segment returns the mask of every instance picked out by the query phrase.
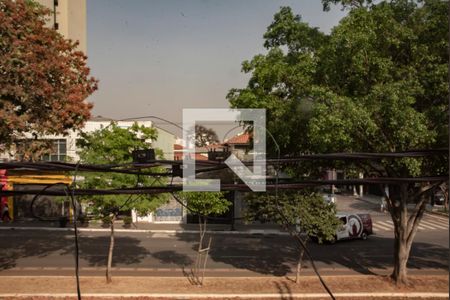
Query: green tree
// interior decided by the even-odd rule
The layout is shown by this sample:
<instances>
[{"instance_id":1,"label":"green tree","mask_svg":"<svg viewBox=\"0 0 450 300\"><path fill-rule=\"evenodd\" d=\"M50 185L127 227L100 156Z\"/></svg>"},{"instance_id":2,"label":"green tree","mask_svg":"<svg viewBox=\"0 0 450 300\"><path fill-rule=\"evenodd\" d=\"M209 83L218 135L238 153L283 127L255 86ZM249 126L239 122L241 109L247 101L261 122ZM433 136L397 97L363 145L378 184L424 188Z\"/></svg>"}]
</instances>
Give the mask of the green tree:
<instances>
[{"instance_id":1,"label":"green tree","mask_svg":"<svg viewBox=\"0 0 450 300\"><path fill-rule=\"evenodd\" d=\"M252 74L247 87L243 89L232 89L228 95L231 106L245 108L266 108L268 115L267 127L276 137L283 154L346 152L397 152L416 149L424 149L448 147L448 24L447 13L448 1L433 0L419 1L392 0L372 4L368 1L323 1L329 4L335 3L350 4L348 15L327 35L321 34L306 24L288 8L283 8L276 14L264 37L268 52L243 63L243 71ZM395 242L393 279L399 284L407 280L407 263L412 242L425 209L427 194L437 183L424 183L419 187L413 184L402 184L388 187L387 204L394 224ZM367 175L394 177L404 177L448 174L448 158L434 157L417 159L383 160L364 164L352 162L340 166L361 170ZM303 168L292 169L294 174L302 175L307 173ZM407 203L415 203L415 208L408 212Z\"/></svg>"},{"instance_id":2,"label":"green tree","mask_svg":"<svg viewBox=\"0 0 450 300\"><path fill-rule=\"evenodd\" d=\"M212 128L208 128L204 126L200 125L195 125L195 146L199 147L203 147L219 142L219 141L218 137L216 133Z\"/></svg>"},{"instance_id":3,"label":"green tree","mask_svg":"<svg viewBox=\"0 0 450 300\"><path fill-rule=\"evenodd\" d=\"M246 205L245 215L247 220L251 221L255 220L265 222L267 221L276 223L287 229L291 232L295 232L291 226L296 225L296 237L302 240L305 246L310 239L316 240L320 243L327 241L332 242L336 239L336 232L340 224L339 220L336 216L336 206L332 203L326 203L320 194L303 190L302 192L287 192L279 194L277 198L274 194L264 193L250 193L245 197ZM300 275L304 253L304 248L300 246L296 272L296 282L299 282Z\"/></svg>"},{"instance_id":4,"label":"green tree","mask_svg":"<svg viewBox=\"0 0 450 300\"><path fill-rule=\"evenodd\" d=\"M87 134L83 134L79 143L82 149L79 154L81 162L89 164L123 164L132 162L132 151L151 148L151 140L157 139L157 131L153 128L139 126L136 122L128 129L119 127L116 123L113 122L105 128ZM136 210L138 215L145 215L156 210L161 205L167 201L166 195L162 194L160 195L143 195L138 198L133 199L132 196L125 195L99 196L91 196L86 199L90 205L93 213L104 221L110 228L110 241L106 274L106 278L108 283L112 282L111 272L113 251L114 247L114 223L119 213L132 210ZM84 179L81 183L83 188L92 189L107 189L128 187L135 186L149 186L157 184L163 184L159 180L148 176L117 173L87 173L83 175ZM153 168L149 169L142 169L142 172L151 170L156 172L159 168Z\"/></svg>"},{"instance_id":5,"label":"green tree","mask_svg":"<svg viewBox=\"0 0 450 300\"><path fill-rule=\"evenodd\" d=\"M41 148L47 148L52 145L38 140L39 136L44 135L65 134L68 130L82 128L85 121L89 119L92 105L85 99L97 89L97 80L89 76L90 71L86 64L87 56L77 49L78 42L67 40L55 30L45 25L51 11L33 1L15 0L0 1L0 138L0 151L14 150L14 145L18 146L17 152L26 159L36 160L42 155ZM31 133L34 139L23 146L20 142L26 138L30 138L24 134Z\"/></svg>"},{"instance_id":6,"label":"green tree","mask_svg":"<svg viewBox=\"0 0 450 300\"><path fill-rule=\"evenodd\" d=\"M373 0L322 0L323 7L324 11L329 11L331 7L331 5L341 4L343 8L343 9L348 8L353 8L362 7L366 5L371 5L373 2Z\"/></svg>"},{"instance_id":7,"label":"green tree","mask_svg":"<svg viewBox=\"0 0 450 300\"><path fill-rule=\"evenodd\" d=\"M188 209L193 213L198 215L199 229L199 240L197 258L193 270L193 274L197 285L203 285L204 271L205 271L208 254L211 246L212 239L210 236L206 247L204 247L204 239L206 232L208 216L220 215L228 211L228 210L232 203L224 198L224 193L220 192L179 192L178 195L185 203ZM200 276L200 269L202 269L202 273Z\"/></svg>"}]
</instances>

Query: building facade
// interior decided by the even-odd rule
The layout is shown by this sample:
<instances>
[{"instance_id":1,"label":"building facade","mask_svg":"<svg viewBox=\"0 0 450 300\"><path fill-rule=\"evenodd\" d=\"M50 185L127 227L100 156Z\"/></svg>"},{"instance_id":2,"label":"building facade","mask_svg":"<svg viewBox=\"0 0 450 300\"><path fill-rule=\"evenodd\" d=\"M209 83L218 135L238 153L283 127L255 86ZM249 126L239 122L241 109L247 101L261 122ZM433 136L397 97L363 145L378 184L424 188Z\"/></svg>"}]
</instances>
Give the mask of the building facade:
<instances>
[{"instance_id":1,"label":"building facade","mask_svg":"<svg viewBox=\"0 0 450 300\"><path fill-rule=\"evenodd\" d=\"M78 49L87 54L87 5L86 0L37 0L37 2L46 7L52 11L52 15L46 24L50 27L55 29L66 38L79 42Z\"/></svg>"},{"instance_id":2,"label":"building facade","mask_svg":"<svg viewBox=\"0 0 450 300\"><path fill-rule=\"evenodd\" d=\"M67 135L41 136L40 139L47 140L51 140L53 143L52 153L42 156L43 161L79 162L79 159L77 142L81 137L80 132L76 131L70 131ZM183 212L180 205L172 198L167 204L162 206L154 213L144 216L137 216L136 212L131 212L134 222L183 222ZM26 176L15 174L6 174L4 171L0 176L0 180L2 180L2 188L9 189L22 189L31 184L35 187L40 184L45 185L51 183L48 174L30 174ZM153 127L153 122L148 120L137 120L117 121L109 118L99 117L95 117L86 122L84 127L81 131L84 133L90 133L107 127L114 121L120 127L125 129L130 127L135 123L141 126L149 127ZM176 136L165 130L154 127L157 131L158 139L150 141L151 147L162 151L164 159L170 160L174 160L174 153L173 148L176 140ZM9 197L1 200L7 202L12 212L14 208L17 208L14 214L15 218L27 218L31 217L27 211L22 211L21 207L27 207L26 202L32 198L20 197L13 202L13 198ZM17 155L13 151L0 154L0 161L11 161L15 159ZM71 178L63 175L58 175L55 180L60 182ZM25 137L33 138L30 134L26 134Z\"/></svg>"}]
</instances>

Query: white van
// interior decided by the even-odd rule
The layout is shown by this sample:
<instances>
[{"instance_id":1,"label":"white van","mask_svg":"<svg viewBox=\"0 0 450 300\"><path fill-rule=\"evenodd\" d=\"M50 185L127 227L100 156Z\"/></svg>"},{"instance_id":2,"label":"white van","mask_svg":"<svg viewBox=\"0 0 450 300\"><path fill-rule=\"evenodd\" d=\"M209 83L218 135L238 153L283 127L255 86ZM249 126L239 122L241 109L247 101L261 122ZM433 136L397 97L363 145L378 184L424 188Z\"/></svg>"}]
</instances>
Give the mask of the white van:
<instances>
[{"instance_id":1,"label":"white van","mask_svg":"<svg viewBox=\"0 0 450 300\"><path fill-rule=\"evenodd\" d=\"M337 216L342 223L341 227L337 230L334 242L335 241L349 239L361 239L366 240L369 235L373 234L371 217L369 214L361 213L339 213Z\"/></svg>"}]
</instances>

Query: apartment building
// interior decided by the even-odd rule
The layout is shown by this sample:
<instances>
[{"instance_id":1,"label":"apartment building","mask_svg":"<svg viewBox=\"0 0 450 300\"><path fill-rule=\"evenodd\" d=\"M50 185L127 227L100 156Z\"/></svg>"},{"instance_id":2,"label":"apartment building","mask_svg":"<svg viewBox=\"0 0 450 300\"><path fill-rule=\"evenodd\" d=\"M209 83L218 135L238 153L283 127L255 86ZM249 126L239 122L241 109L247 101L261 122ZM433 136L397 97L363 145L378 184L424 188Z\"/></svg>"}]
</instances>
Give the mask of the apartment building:
<instances>
[{"instance_id":1,"label":"apartment building","mask_svg":"<svg viewBox=\"0 0 450 300\"><path fill-rule=\"evenodd\" d=\"M52 17L48 21L47 25L52 28L56 29L60 33L66 38L74 41L78 41L79 43L78 49L87 54L87 7L86 0L34 0L53 11Z\"/></svg>"}]
</instances>

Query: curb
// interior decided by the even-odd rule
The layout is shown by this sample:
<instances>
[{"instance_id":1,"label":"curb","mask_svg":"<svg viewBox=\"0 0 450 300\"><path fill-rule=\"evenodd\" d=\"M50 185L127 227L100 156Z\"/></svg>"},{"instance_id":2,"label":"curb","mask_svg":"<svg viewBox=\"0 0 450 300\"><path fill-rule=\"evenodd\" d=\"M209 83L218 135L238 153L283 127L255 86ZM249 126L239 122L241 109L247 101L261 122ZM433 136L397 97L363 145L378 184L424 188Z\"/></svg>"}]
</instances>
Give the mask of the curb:
<instances>
[{"instance_id":1,"label":"curb","mask_svg":"<svg viewBox=\"0 0 450 300\"><path fill-rule=\"evenodd\" d=\"M432 211L426 211L426 213L434 215L439 216L446 218L449 218L449 215L442 212Z\"/></svg>"},{"instance_id":2,"label":"curb","mask_svg":"<svg viewBox=\"0 0 450 300\"><path fill-rule=\"evenodd\" d=\"M182 279L186 278L182 272L187 270L182 268L141 268L113 267L112 271L116 273L115 278L161 278ZM74 278L74 275L61 275L61 273L53 274L42 274L42 272L55 271L55 272L68 271L72 274L75 270L74 267L21 267L0 272L0 281L6 277L26 279L35 278L60 279ZM218 278L231 278L235 279L240 278L268 278L268 275L254 275L255 273L251 271L241 269L225 268L217 268L215 269L207 269L205 278L211 279ZM351 273L348 268L319 268L323 278L334 277L365 277L359 273ZM439 269L423 269L419 271L409 269L410 275L415 276L422 276L426 277L433 276L447 276L449 273ZM79 272L98 272L100 273L86 275L82 274L79 278L104 278L105 267L81 267ZM311 267L305 267L303 278L316 278L316 275ZM382 276L388 276L392 270L380 269L368 269L372 272ZM295 271L290 271L285 275L290 276L295 275ZM119 274L122 272L133 272L133 275L129 275ZM161 275L161 272L168 272L173 275ZM31 272L40 272L39 274L31 275ZM290 269L295 270L296 266L292 265ZM24 273L28 275L20 275Z\"/></svg>"},{"instance_id":3,"label":"curb","mask_svg":"<svg viewBox=\"0 0 450 300\"><path fill-rule=\"evenodd\" d=\"M375 202L376 201L368 200L367 198L361 197L355 197L355 199L368 203L374 205L380 205L380 202L379 201Z\"/></svg>"},{"instance_id":4,"label":"curb","mask_svg":"<svg viewBox=\"0 0 450 300\"><path fill-rule=\"evenodd\" d=\"M83 293L82 297L99 298L115 298L119 297L124 298L140 298L145 297L150 298L185 299L228 299L232 298L253 299L281 299L304 298L329 298L329 295L325 293L278 293L256 294L241 294L237 293L233 294L219 294L215 293L207 294L195 294L159 293L153 293L149 294L143 293L125 293L121 294L105 293ZM337 298L342 298L346 299L351 298L407 298L448 298L448 293L422 292L413 292L409 293L405 292L394 292L390 293L334 293L333 295ZM77 293L58 293L27 294L1 293L0 298L14 298L43 297L53 299L71 297L77 298Z\"/></svg>"},{"instance_id":5,"label":"curb","mask_svg":"<svg viewBox=\"0 0 450 300\"><path fill-rule=\"evenodd\" d=\"M210 234L235 235L282 235L287 236L290 234L286 232L281 232L277 230L266 230L254 229L256 230L240 231L221 231L207 230L206 232ZM177 234L197 234L200 232L197 230L168 230L146 229L114 229L115 232L142 233L154 233ZM13 230L52 231L68 232L72 232L75 230L72 228L65 228L43 227L0 227L0 230ZM79 232L110 232L110 229L102 228L77 228Z\"/></svg>"},{"instance_id":6,"label":"curb","mask_svg":"<svg viewBox=\"0 0 450 300\"><path fill-rule=\"evenodd\" d=\"M449 215L442 212L439 212L426 209L425 212L426 213L434 215L443 217L448 218L450 217ZM370 200L366 198L356 197L355 199L371 204L375 205L379 205L381 203L377 203L374 201ZM381 214L388 214L388 213L387 209L385 212L378 212Z\"/></svg>"}]
</instances>

